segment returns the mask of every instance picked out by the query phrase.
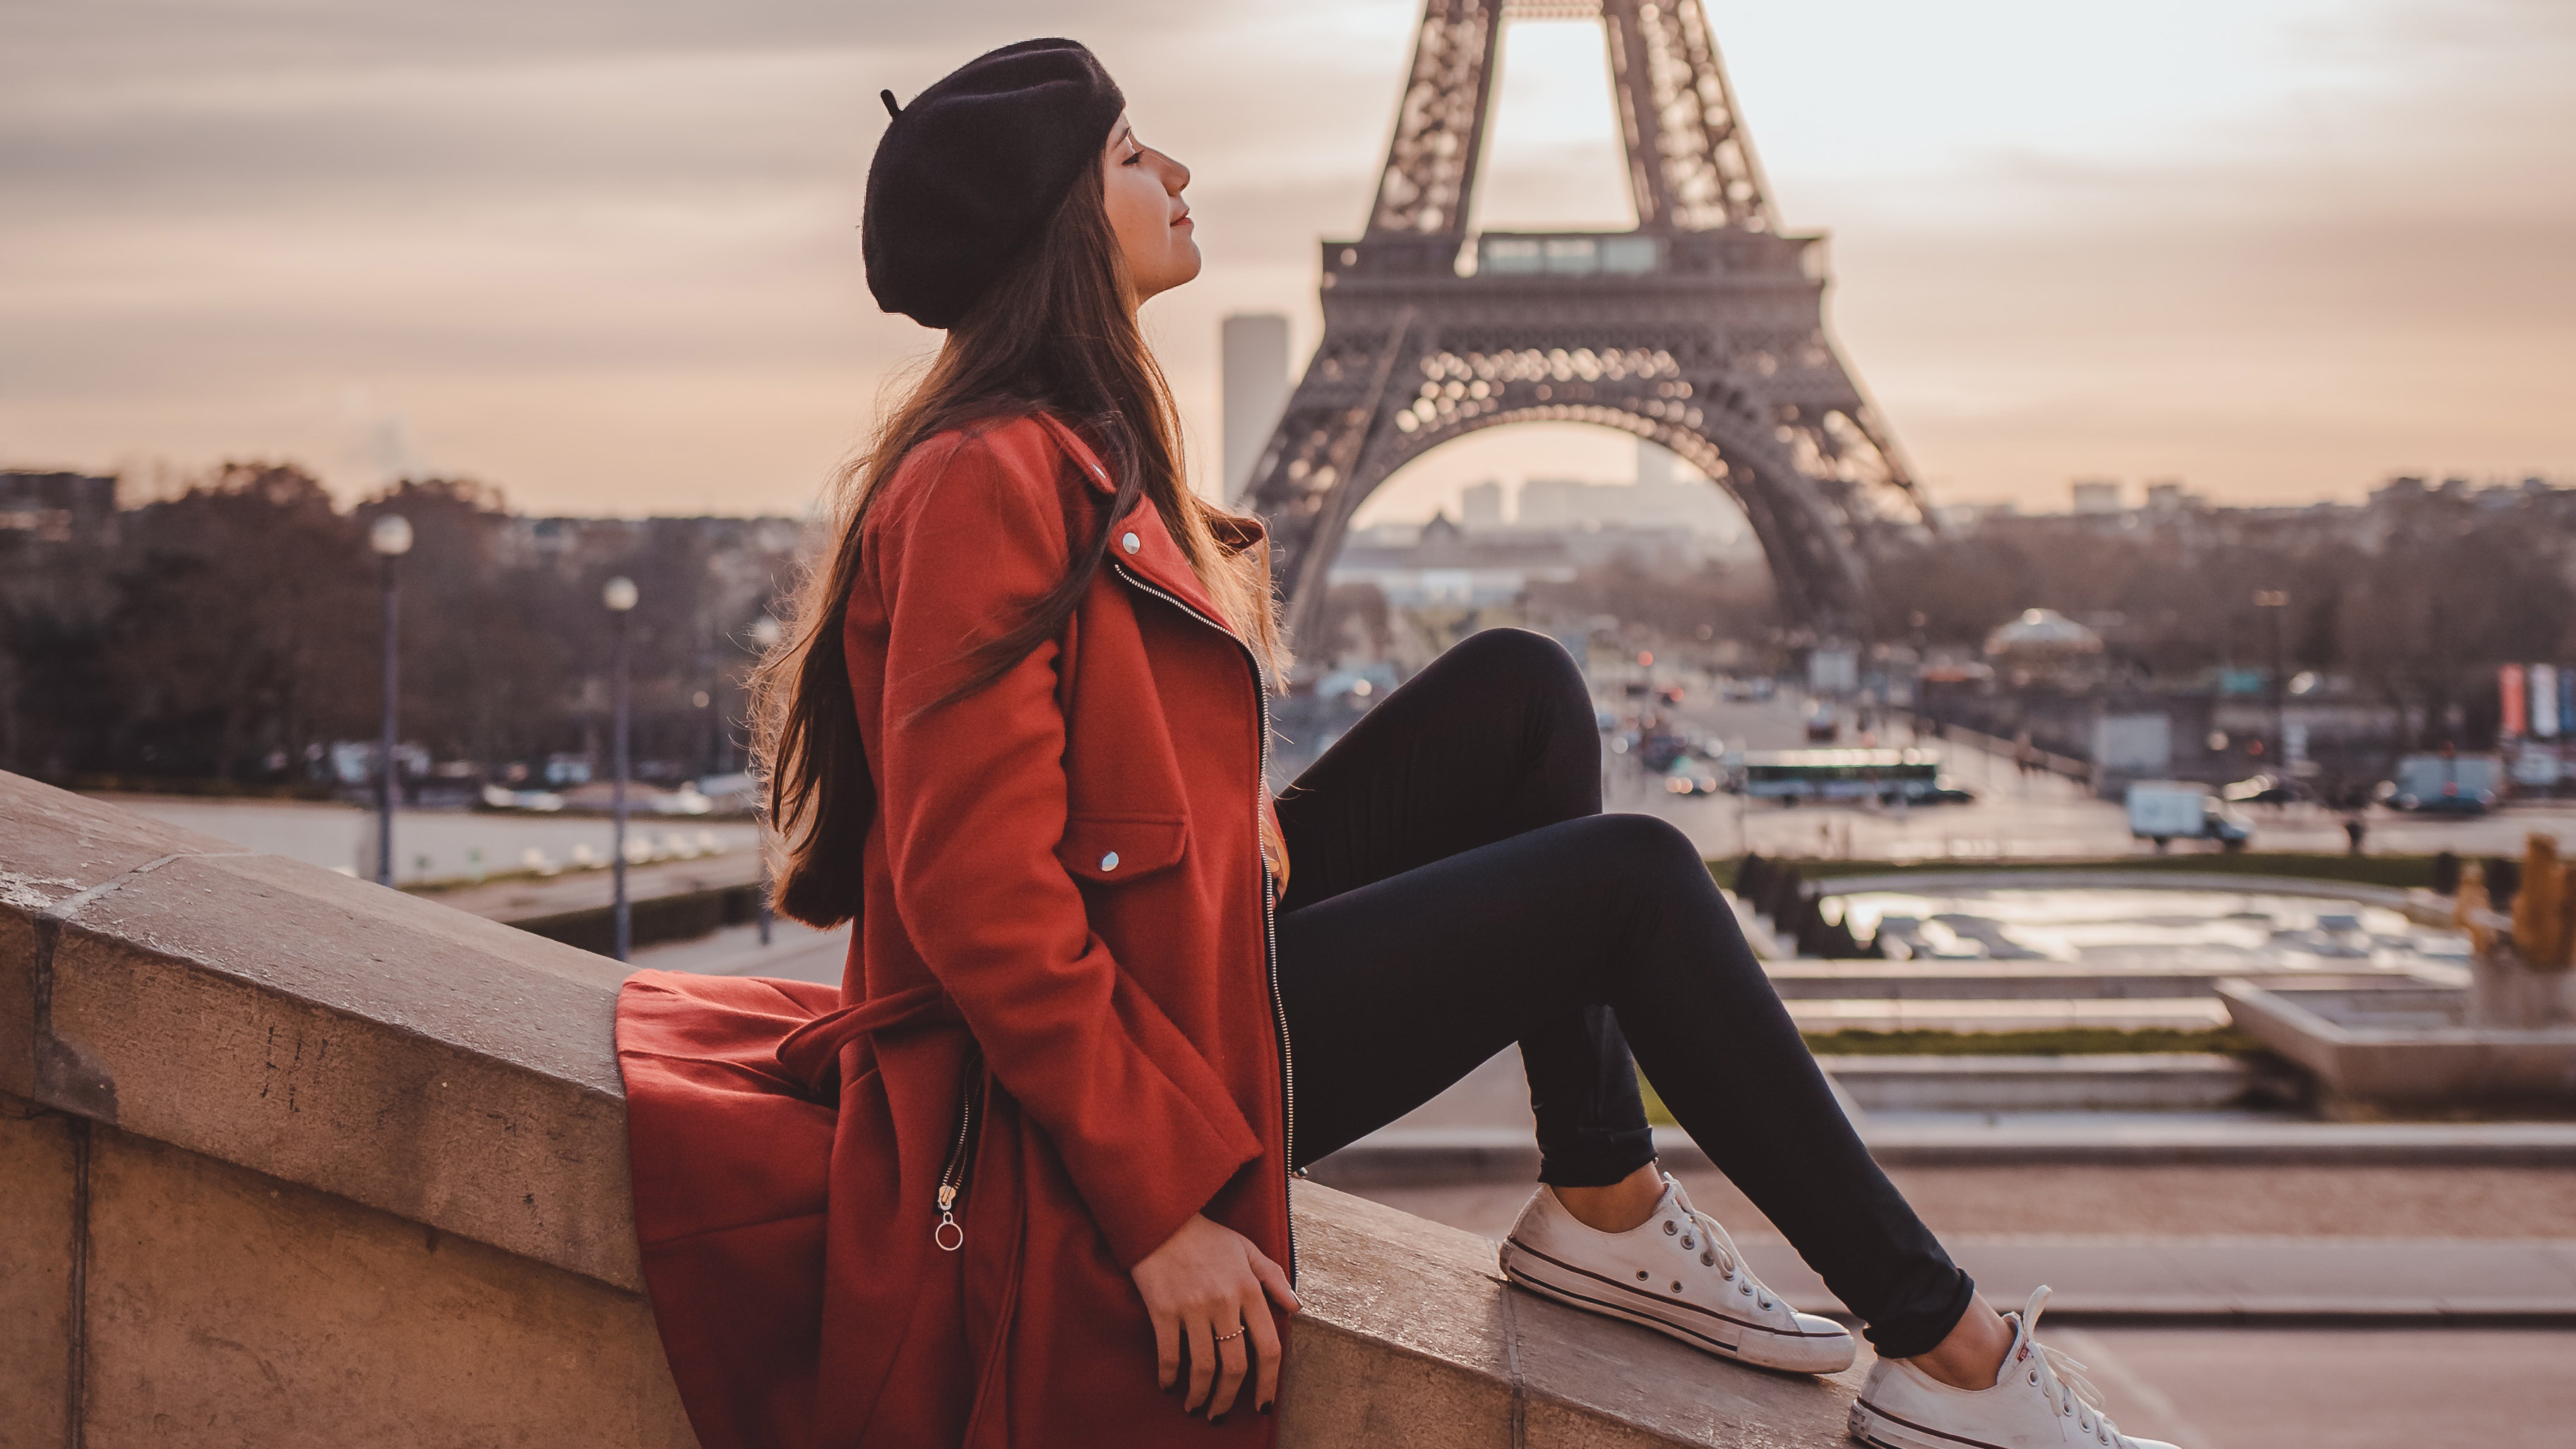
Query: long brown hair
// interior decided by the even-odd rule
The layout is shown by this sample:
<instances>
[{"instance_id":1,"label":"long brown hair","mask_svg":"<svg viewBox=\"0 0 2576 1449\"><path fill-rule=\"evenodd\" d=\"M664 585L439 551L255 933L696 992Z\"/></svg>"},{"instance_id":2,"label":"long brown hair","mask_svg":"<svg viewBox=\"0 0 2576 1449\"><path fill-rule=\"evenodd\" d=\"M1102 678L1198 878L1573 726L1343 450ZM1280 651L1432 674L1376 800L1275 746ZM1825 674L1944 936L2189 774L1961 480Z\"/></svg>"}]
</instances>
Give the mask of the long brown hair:
<instances>
[{"instance_id":1,"label":"long brown hair","mask_svg":"<svg viewBox=\"0 0 2576 1449\"><path fill-rule=\"evenodd\" d=\"M772 893L781 913L820 927L853 918L861 902L860 852L875 807L842 635L848 597L859 573L861 534L875 490L915 447L940 435L1049 411L1071 425L1101 454L1117 488L1096 526L1076 535L1064 578L1012 624L967 651L965 678L919 714L935 710L988 686L1064 627L1103 561L1113 520L1147 497L1227 619L1276 679L1286 665L1263 548L1227 554L1211 525L1228 516L1191 492L1184 482L1179 424L1167 381L1137 328L1121 249L1106 216L1101 170L1087 165L1037 241L949 333L911 392L882 414L870 445L840 470L832 491L833 549L811 567L797 589L793 621L753 673L754 766L767 786L769 816L784 853Z\"/></svg>"}]
</instances>

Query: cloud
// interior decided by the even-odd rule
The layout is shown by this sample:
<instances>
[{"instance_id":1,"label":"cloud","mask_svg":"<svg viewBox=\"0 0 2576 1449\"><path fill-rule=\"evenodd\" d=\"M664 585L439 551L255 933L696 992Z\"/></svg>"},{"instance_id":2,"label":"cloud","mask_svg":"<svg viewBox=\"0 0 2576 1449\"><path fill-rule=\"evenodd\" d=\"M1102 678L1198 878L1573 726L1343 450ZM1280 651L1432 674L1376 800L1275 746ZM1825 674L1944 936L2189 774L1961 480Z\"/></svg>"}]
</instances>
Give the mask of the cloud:
<instances>
[{"instance_id":1,"label":"cloud","mask_svg":"<svg viewBox=\"0 0 2576 1449\"><path fill-rule=\"evenodd\" d=\"M906 97L974 51L1034 33L1073 31L1109 58L1144 134L1192 164L1207 275L1149 310L1201 457L1213 457L1216 321L1229 310L1285 310L1312 342L1317 244L1363 222L1417 11L1407 0L867 3L481 0L425 8L370 0L93 1L0 11L0 454L60 461L301 453L353 490L374 482L325 399L363 387L373 416L403 418L441 466L479 473L540 509L799 509L864 426L880 377L932 339L866 297L853 230L885 85ZM1835 233L1834 324L1921 467L1953 497L2056 498L2070 474L2182 474L2222 496L2352 495L2391 468L2576 471L2565 398L2576 379L2576 194L2555 180L2576 172L2576 9L2552 0L2185 0L2146 11L2007 0L1966 7L1844 0L1789 7L1711 0L1709 9L1789 222ZM1516 26L1486 216L1570 219L1601 208L1600 47L1574 26ZM1616 477L1629 445L1603 434L1600 471Z\"/></svg>"}]
</instances>

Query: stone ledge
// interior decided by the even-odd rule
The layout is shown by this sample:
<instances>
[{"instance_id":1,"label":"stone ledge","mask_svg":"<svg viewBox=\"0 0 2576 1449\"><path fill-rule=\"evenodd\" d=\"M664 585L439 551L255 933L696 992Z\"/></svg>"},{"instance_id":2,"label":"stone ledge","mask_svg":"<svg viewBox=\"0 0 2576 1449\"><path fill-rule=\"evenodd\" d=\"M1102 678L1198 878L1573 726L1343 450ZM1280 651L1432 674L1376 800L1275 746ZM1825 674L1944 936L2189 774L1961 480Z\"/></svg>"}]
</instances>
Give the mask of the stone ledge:
<instances>
[{"instance_id":1,"label":"stone ledge","mask_svg":"<svg viewBox=\"0 0 2576 1449\"><path fill-rule=\"evenodd\" d=\"M0 882L0 1024L17 1027L0 1059L0 1090L629 1289L642 1286L628 1213L622 1091L612 1049L613 1004L622 969L614 962L316 867L245 851L0 773Z\"/></svg>"},{"instance_id":2,"label":"stone ledge","mask_svg":"<svg viewBox=\"0 0 2576 1449\"><path fill-rule=\"evenodd\" d=\"M243 1443L680 1442L637 1271L612 1026L618 964L432 903L189 833L0 773L0 1092L46 1109L0 1134L0 1347L0 1395L64 1404L62 1364L91 1364L81 1423L108 1430L172 1411ZM1531 1297L1501 1282L1489 1241L1303 1183L1296 1201L1305 1296L1280 1407L1283 1445L1789 1445L1839 1444L1859 1370L1830 1380L1766 1374L1715 1361L1660 1336ZM609 1387L638 1407L572 1423L564 1376L584 1354L625 1368ZM219 1207L231 1287L185 1281L208 1257L187 1235ZM427 1354L468 1374L480 1417L437 1419L454 1408ZM196 1333L218 1333L259 1367L207 1367ZM476 1343L550 1341L564 1352L492 1356ZM328 1321L306 1322L312 1301L290 1279L332 1299ZM112 1254L80 1246L101 1228L118 1235ZM438 1301L415 1301L434 1261Z\"/></svg>"}]
</instances>

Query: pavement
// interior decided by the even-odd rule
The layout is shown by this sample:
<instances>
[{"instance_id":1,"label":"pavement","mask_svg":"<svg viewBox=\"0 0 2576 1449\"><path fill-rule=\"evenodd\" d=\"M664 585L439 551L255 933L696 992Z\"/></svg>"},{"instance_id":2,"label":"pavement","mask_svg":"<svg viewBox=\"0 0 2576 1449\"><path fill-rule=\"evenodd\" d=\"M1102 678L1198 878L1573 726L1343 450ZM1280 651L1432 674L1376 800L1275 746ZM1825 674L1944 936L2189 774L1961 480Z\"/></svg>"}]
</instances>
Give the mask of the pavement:
<instances>
[{"instance_id":1,"label":"pavement","mask_svg":"<svg viewBox=\"0 0 2576 1449\"><path fill-rule=\"evenodd\" d=\"M1892 718L1876 739L1884 747L1919 745L1941 752L1946 773L1979 796L1975 804L1898 809L1805 805L1790 807L1727 796L1672 796L1627 760L1613 759L1607 780L1606 809L1656 814L1681 828L1711 858L1741 854L1749 847L1763 854L1880 860L2088 857L2150 852L2148 844L2130 839L2122 805L2094 798L2087 786L2053 775L2023 773L2014 761L1958 739L1916 739L1900 718ZM2576 802L2519 804L2478 817L2421 816L2374 809L2369 815L2368 848L2375 853L2428 854L2446 849L2469 855L2521 855L2528 832L2549 833L2576 847ZM1799 702L1787 695L1769 702L1721 702L1693 694L1680 709L1687 722L1708 737L1757 749L1804 748ZM2311 806L2253 808L2254 849L2343 853L2342 815ZM1847 730L1843 745L1858 743Z\"/></svg>"},{"instance_id":2,"label":"pavement","mask_svg":"<svg viewBox=\"0 0 2576 1449\"><path fill-rule=\"evenodd\" d=\"M2238 1329L2053 1326L2043 1317L2041 1339L2083 1362L2123 1433L2156 1437L2190 1449L2443 1449L2566 1445L2576 1418L2576 1333L2560 1330Z\"/></svg>"}]
</instances>

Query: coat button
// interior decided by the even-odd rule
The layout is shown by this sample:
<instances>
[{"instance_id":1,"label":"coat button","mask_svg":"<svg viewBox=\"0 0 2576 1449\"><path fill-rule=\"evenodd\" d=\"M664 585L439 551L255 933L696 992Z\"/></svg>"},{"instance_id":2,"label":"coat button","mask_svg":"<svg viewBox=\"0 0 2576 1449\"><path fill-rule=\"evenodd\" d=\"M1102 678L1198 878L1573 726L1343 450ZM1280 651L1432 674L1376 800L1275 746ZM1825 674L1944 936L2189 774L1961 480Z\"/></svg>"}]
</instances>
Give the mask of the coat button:
<instances>
[{"instance_id":1,"label":"coat button","mask_svg":"<svg viewBox=\"0 0 2576 1449\"><path fill-rule=\"evenodd\" d=\"M1107 852L1101 859L1099 868L1104 871L1110 871L1115 869L1119 863L1119 856L1115 851Z\"/></svg>"},{"instance_id":2,"label":"coat button","mask_svg":"<svg viewBox=\"0 0 2576 1449\"><path fill-rule=\"evenodd\" d=\"M1135 532L1130 531L1123 534L1121 540L1121 544L1125 552L1131 555L1138 553L1141 547L1141 540Z\"/></svg>"}]
</instances>

